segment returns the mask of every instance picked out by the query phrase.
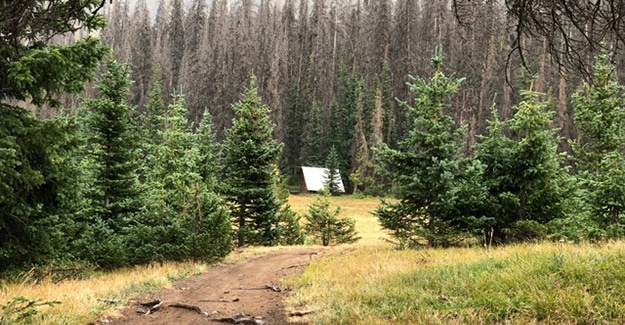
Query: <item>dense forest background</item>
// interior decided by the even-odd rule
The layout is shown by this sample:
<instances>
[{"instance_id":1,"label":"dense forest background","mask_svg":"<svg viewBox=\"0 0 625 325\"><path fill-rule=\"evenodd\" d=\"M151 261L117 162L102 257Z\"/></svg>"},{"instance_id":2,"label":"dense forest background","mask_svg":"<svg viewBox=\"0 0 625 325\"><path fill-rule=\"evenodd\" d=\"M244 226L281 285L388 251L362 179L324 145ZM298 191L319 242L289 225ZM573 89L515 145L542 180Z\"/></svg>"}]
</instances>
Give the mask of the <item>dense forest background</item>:
<instances>
[{"instance_id":1,"label":"dense forest background","mask_svg":"<svg viewBox=\"0 0 625 325\"><path fill-rule=\"evenodd\" d=\"M300 165L338 168L349 192L393 197L397 200L382 202L375 214L402 246L452 246L467 238L489 236L497 243L552 238L595 240L625 236L625 91L615 70L624 60L619 51L618 15L611 7L585 5L566 16L572 22L563 24L558 15L544 21L544 7L523 7L526 2L398 1L333 1L323 0L251 1L161 1L154 15L144 1L67 0L59 3L42 1L0 7L0 16L9 22L29 18L23 22L0 25L0 104L0 271L23 268L32 264L71 264L83 262L106 268L168 260L220 260L233 246L299 244L306 242L307 223L285 203L290 191L297 185ZM334 231L352 235L354 223L333 223ZM334 218L323 201L318 203L320 213L310 213L326 220ZM559 2L550 13L557 13L570 7ZM602 14L599 25L583 25ZM536 33L522 29L536 26Z\"/></svg>"},{"instance_id":2,"label":"dense forest background","mask_svg":"<svg viewBox=\"0 0 625 325\"><path fill-rule=\"evenodd\" d=\"M401 138L405 130L405 112L397 104L396 98L410 101L411 94L406 84L409 75L429 75L432 71L430 60L434 48L440 45L445 61L445 70L467 79L453 98L451 113L459 125L467 124L466 147L471 149L485 131L493 103L503 119L511 116L512 108L520 99L519 91L532 82L534 91L549 93L554 98L555 124L562 139L559 149L569 151L567 139L577 138L569 98L588 76L588 69L570 69L554 62L546 39L523 38L521 53L517 47L517 35L503 4L498 1L482 1L470 6L459 21L450 1L416 1L412 0L348 1L315 0L259 1L195 0L185 3L181 0L160 1L155 13L150 13L146 0L132 1L118 0L104 8L109 24L100 32L104 44L113 48L117 60L130 64L132 81L129 102L140 113L145 110L154 69L159 69L159 78L165 89L165 103L170 102L172 93L185 94L189 120L198 125L206 108L212 114L217 137L220 142L233 117L232 105L242 92L252 72L257 76L260 95L269 107L275 124L274 137L285 145L280 162L281 171L294 182L300 165L322 165L331 147L335 147L341 159L341 170L350 190L372 188L371 148L378 140L391 144ZM74 97L67 97L64 106L71 110L80 102ZM591 64L594 53L583 53Z\"/></svg>"}]
</instances>

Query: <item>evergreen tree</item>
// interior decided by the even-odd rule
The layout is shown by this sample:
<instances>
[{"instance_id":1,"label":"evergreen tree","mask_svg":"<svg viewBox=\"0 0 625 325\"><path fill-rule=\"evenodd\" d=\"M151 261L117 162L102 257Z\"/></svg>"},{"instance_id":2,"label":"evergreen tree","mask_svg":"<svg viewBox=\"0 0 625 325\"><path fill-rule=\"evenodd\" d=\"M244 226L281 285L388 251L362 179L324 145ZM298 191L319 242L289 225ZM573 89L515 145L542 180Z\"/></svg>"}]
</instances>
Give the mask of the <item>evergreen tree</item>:
<instances>
[{"instance_id":1,"label":"evergreen tree","mask_svg":"<svg viewBox=\"0 0 625 325\"><path fill-rule=\"evenodd\" d=\"M29 101L38 108L48 104L58 106L57 96L64 93L75 94L83 90L86 82L90 80L100 61L107 51L96 38L88 37L68 45L53 45L49 42L53 36L70 34L83 28L95 31L104 26L104 19L99 13L101 0L70 0L59 2L37 0L25 2L5 1L0 4L0 92L0 271L33 263L41 263L52 258L73 258L66 251L71 236L72 218L81 201L80 169L73 158L77 146L76 129L71 120L39 120L24 108L7 104L23 101Z\"/></svg>"},{"instance_id":2,"label":"evergreen tree","mask_svg":"<svg viewBox=\"0 0 625 325\"><path fill-rule=\"evenodd\" d=\"M135 219L144 209L144 197L139 181L139 147L137 130L132 115L134 107L125 104L130 84L128 68L110 59L106 64L106 70L96 87L98 94L97 98L85 99L83 104L86 111L87 143L83 165L88 175L90 186L86 194L88 207L80 221L84 223L84 228L74 247L81 252L81 257L98 265L107 268L127 265L129 256L126 241L128 232Z\"/></svg>"},{"instance_id":3,"label":"evergreen tree","mask_svg":"<svg viewBox=\"0 0 625 325\"><path fill-rule=\"evenodd\" d=\"M98 67L101 60L108 50L102 47L99 40L89 37L68 45L52 45L48 44L52 36L75 32L82 29L97 30L104 26L104 19L98 12L101 7L101 0L71 0L50 3L44 0L36 0L19 4L4 1L0 5L0 21L6 22L0 25L0 100L23 100L30 99L34 105L41 106L46 103L58 104L54 97L63 92L78 93L84 89L85 82L91 79L93 73ZM17 17L30 17L16 24Z\"/></svg>"},{"instance_id":4,"label":"evergreen tree","mask_svg":"<svg viewBox=\"0 0 625 325\"><path fill-rule=\"evenodd\" d=\"M331 195L336 195L340 193L340 188L339 184L340 176L340 162L336 150L334 146L332 146L328 154L325 165L327 172L325 176L326 178L326 187L328 191Z\"/></svg>"},{"instance_id":5,"label":"evergreen tree","mask_svg":"<svg viewBox=\"0 0 625 325\"><path fill-rule=\"evenodd\" d=\"M136 125L131 116L135 108L125 104L130 83L128 68L113 61L108 61L106 65L107 69L96 88L99 92L99 98L85 100L84 105L88 111L88 124L91 136L88 140L90 166L92 170L94 183L90 194L91 206L95 214L110 225L113 229L118 230L127 225L132 214L141 210L143 204L138 179L138 143Z\"/></svg>"},{"instance_id":6,"label":"evergreen tree","mask_svg":"<svg viewBox=\"0 0 625 325\"><path fill-rule=\"evenodd\" d=\"M582 136L581 141L574 146L575 152L578 157L577 164L581 185L588 193L584 196L590 209L591 218L603 234L596 234L611 237L622 237L625 233L625 158L623 154L625 140L625 87L618 83L616 68L610 61L609 55L603 53L596 58L594 77L594 84L584 84L583 88L572 96L572 103L575 110L575 122Z\"/></svg>"},{"instance_id":7,"label":"evergreen tree","mask_svg":"<svg viewBox=\"0 0 625 325\"><path fill-rule=\"evenodd\" d=\"M39 120L23 108L0 104L0 272L12 268L19 268L29 264L46 262L50 259L73 258L67 252L72 236L68 236L74 227L73 216L79 211L83 186L81 171L74 158L78 143L74 121L65 119Z\"/></svg>"},{"instance_id":8,"label":"evergreen tree","mask_svg":"<svg viewBox=\"0 0 625 325\"><path fill-rule=\"evenodd\" d=\"M319 106L314 102L309 114L306 136L304 143L304 147L302 150L302 160L309 166L313 166L318 167L323 165L324 161L324 144L323 129L321 123L321 112Z\"/></svg>"},{"instance_id":9,"label":"evergreen tree","mask_svg":"<svg viewBox=\"0 0 625 325\"><path fill-rule=\"evenodd\" d=\"M289 184L295 184L299 182L299 172L302 165L301 155L302 151L303 143L301 134L303 129L303 106L300 97L299 91L296 86L292 86L287 101L287 107L285 120L284 124L285 126L284 149L281 156L280 163L280 170L288 179Z\"/></svg>"},{"instance_id":10,"label":"evergreen tree","mask_svg":"<svg viewBox=\"0 0 625 325\"><path fill-rule=\"evenodd\" d=\"M552 112L548 111L549 102L540 99L540 94L530 90L522 92L523 100L516 108L514 115L509 121L500 122L497 116L497 112L493 109L493 120L489 123L488 134L476 148L476 158L485 165L483 176L483 182L488 194L482 205L483 209L479 213L483 218L483 227L492 229L495 241L502 242L520 240L539 239L547 234L545 226L550 220L565 217L568 176L567 170L561 167L562 158L557 151L557 138L552 127Z\"/></svg>"},{"instance_id":11,"label":"evergreen tree","mask_svg":"<svg viewBox=\"0 0 625 325\"><path fill-rule=\"evenodd\" d=\"M221 169L220 154L220 150L219 145L216 140L216 136L213 130L212 117L206 108L198 129L196 138L198 155L198 171L200 175L209 189L216 190L220 187L218 181Z\"/></svg>"},{"instance_id":12,"label":"evergreen tree","mask_svg":"<svg viewBox=\"0 0 625 325\"><path fill-rule=\"evenodd\" d=\"M166 113L166 109L164 101L163 89L161 81L161 67L157 65L153 68L150 87L146 106L140 118L140 127L139 132L142 138L141 145L142 156L141 165L141 180L145 181L154 168L156 163L156 151L163 141L162 135L164 131L165 126L164 122Z\"/></svg>"},{"instance_id":13,"label":"evergreen tree","mask_svg":"<svg viewBox=\"0 0 625 325\"><path fill-rule=\"evenodd\" d=\"M339 219L337 217L341 210L340 207L330 211L330 204L325 191L317 196L315 200L309 207L309 213L304 216L306 221L305 228L306 233L319 240L323 246L328 246L333 243L339 244L344 243L352 243L360 239L357 235L355 228L355 220L351 218L345 218Z\"/></svg>"},{"instance_id":14,"label":"evergreen tree","mask_svg":"<svg viewBox=\"0 0 625 325\"><path fill-rule=\"evenodd\" d=\"M272 137L273 125L270 118L270 108L262 103L257 91L256 80L253 76L250 85L239 102L232 106L236 117L232 122L232 127L226 131L226 138L222 146L224 154L225 194L230 205L233 219L238 229L237 244L241 246L248 244L274 245L279 242L277 213L280 207L280 203L276 195L274 186L276 169L275 164L282 148Z\"/></svg>"},{"instance_id":15,"label":"evergreen tree","mask_svg":"<svg viewBox=\"0 0 625 325\"><path fill-rule=\"evenodd\" d=\"M166 116L163 120L165 127L164 131L160 132L163 142L155 150L155 165L148 178L148 183L152 191L150 197L150 212L140 222L133 240L137 242L136 255L139 262L144 263L153 260L182 260L190 258L209 261L223 257L230 251L230 227L229 218L224 204L218 196L207 187L200 174L198 166L202 162L197 136L192 131L186 116L187 110L183 96L175 96Z\"/></svg>"},{"instance_id":16,"label":"evergreen tree","mask_svg":"<svg viewBox=\"0 0 625 325\"><path fill-rule=\"evenodd\" d=\"M459 87L462 80L446 76L441 69L442 59L437 52L432 60L434 67L433 77L429 80L411 76L410 90L416 95L415 106L411 106L406 102L401 102L411 123L408 134L398 145L398 149L392 149L383 143L378 151L381 170L396 184L398 203L382 202L375 212L384 228L390 230L393 236L400 240L402 247L422 244L424 240L430 245L439 246L451 245L457 242L465 228L465 221L471 219L468 213L459 208L463 197L476 196L462 191L471 191L472 186L466 184L469 178L463 174L468 164L467 159L461 156L462 140L465 128L455 128L453 119L444 113L450 106L450 97Z\"/></svg>"}]
</instances>

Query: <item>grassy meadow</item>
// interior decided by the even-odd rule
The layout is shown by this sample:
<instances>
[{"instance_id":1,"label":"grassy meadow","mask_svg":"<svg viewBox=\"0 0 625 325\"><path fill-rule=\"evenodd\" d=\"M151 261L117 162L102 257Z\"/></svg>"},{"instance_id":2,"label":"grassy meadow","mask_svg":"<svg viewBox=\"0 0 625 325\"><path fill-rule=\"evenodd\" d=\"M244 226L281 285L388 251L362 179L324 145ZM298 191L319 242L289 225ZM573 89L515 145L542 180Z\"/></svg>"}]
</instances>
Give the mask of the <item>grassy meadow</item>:
<instances>
[{"instance_id":1,"label":"grassy meadow","mask_svg":"<svg viewBox=\"0 0 625 325\"><path fill-rule=\"evenodd\" d=\"M357 219L357 227L363 239L356 244L337 246L325 258L315 261L300 275L285 279L285 285L295 289L288 302L291 311L316 311L303 319L312 324L347 324L351 325L392 324L625 324L625 242L612 242L599 245L559 243L525 244L487 249L480 247L444 249L398 250L390 245L371 213L379 201L372 199L342 198L333 198L333 202L345 207L343 216ZM309 198L297 197L303 201Z\"/></svg>"},{"instance_id":2,"label":"grassy meadow","mask_svg":"<svg viewBox=\"0 0 625 325\"><path fill-rule=\"evenodd\" d=\"M333 206L341 205L341 217L354 217L361 240L354 244L335 246L313 262L303 273L285 279L283 285L294 289L287 302L289 311L316 311L300 319L312 324L564 324L625 324L625 242L613 242L599 245L560 243L525 244L487 249L480 247L445 249L395 250L371 213L379 203L376 198L330 197ZM132 297L170 286L175 279L200 273L210 266L191 263L167 263L162 266L156 265L124 269L111 273L98 274L84 280L70 280L57 283L47 280L34 284L28 273L20 281L0 282L0 304L4 305L15 297L24 296L30 300L61 301L58 305L37 307L39 313L27 324L86 324L115 313L115 309ZM231 253L224 263L234 262L246 257L289 247L248 248ZM303 214L315 199L315 195L294 195L288 200L294 210ZM120 299L120 304L112 305L97 298ZM14 320L5 319L0 325L15 324Z\"/></svg>"}]
</instances>

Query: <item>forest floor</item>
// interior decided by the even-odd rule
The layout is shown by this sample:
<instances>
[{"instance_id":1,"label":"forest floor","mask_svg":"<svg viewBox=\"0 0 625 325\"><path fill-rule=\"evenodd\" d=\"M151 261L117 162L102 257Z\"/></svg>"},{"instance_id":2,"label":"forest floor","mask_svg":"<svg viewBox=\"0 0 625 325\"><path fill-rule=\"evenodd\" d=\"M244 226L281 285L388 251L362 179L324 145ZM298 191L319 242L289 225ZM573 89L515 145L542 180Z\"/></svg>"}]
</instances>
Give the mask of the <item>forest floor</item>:
<instances>
[{"instance_id":1,"label":"forest floor","mask_svg":"<svg viewBox=\"0 0 625 325\"><path fill-rule=\"evenodd\" d=\"M122 310L119 317L102 319L97 324L149 324L154 325L221 324L228 323L278 325L285 324L306 324L298 321L299 317L290 315L301 311L286 312L284 300L289 293L289 288L280 288L280 280L288 275L302 271L304 267L322 253L325 249L307 247L271 252L247 258L234 263L218 265L210 268L202 274L176 281L171 288L158 291L144 297L136 297ZM149 311L150 307L141 304L162 302L158 308Z\"/></svg>"}]
</instances>

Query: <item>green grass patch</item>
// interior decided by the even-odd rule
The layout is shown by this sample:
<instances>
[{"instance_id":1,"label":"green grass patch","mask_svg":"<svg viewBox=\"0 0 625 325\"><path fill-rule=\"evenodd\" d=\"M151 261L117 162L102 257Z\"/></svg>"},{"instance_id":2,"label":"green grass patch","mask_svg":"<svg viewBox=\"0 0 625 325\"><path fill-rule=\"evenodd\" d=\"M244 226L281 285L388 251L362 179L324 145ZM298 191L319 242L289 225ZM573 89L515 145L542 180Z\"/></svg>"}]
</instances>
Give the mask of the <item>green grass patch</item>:
<instances>
[{"instance_id":1,"label":"green grass patch","mask_svg":"<svg viewBox=\"0 0 625 325\"><path fill-rule=\"evenodd\" d=\"M313 324L625 324L625 291L622 285L625 281L625 244L615 243L606 246L564 245L546 243L537 245L522 245L499 248L488 254L482 249L459 249L394 252L391 247L329 258L311 265L299 280L293 280L299 291L292 302L321 311L310 319ZM370 265L369 272L357 261ZM344 269L339 272L327 271L339 267Z\"/></svg>"}]
</instances>

